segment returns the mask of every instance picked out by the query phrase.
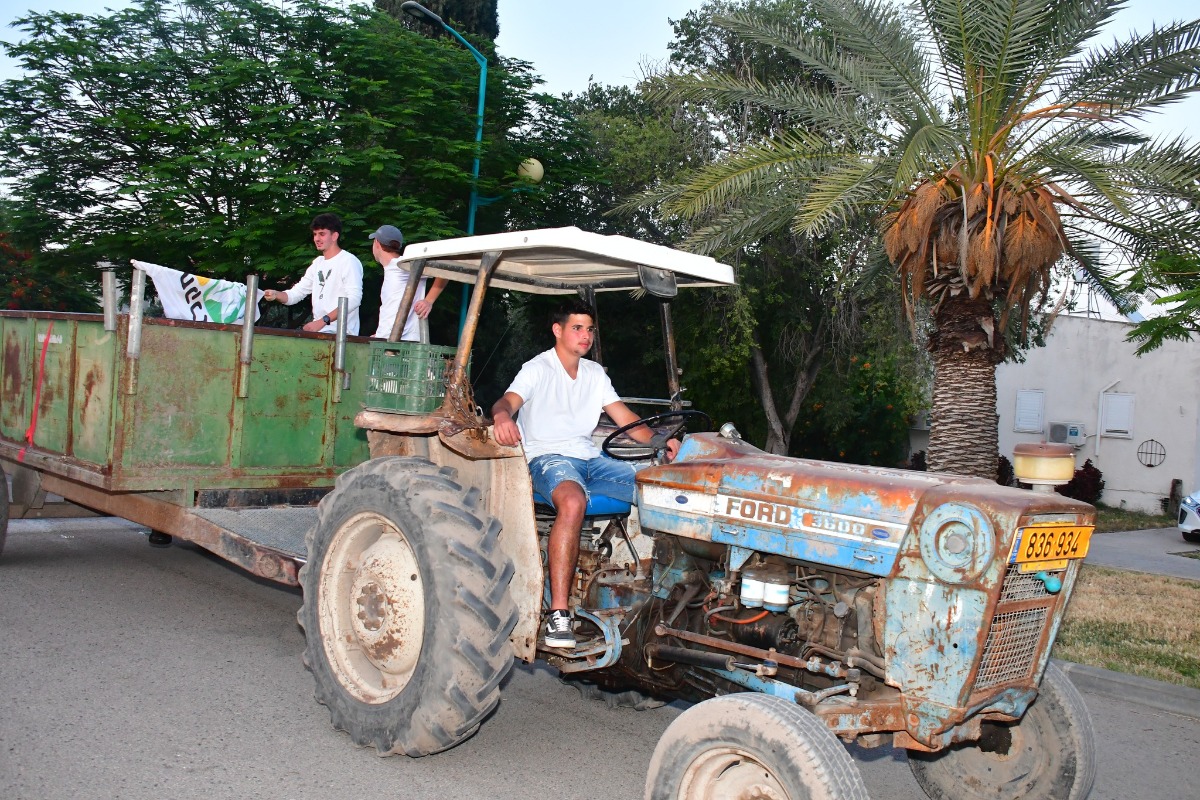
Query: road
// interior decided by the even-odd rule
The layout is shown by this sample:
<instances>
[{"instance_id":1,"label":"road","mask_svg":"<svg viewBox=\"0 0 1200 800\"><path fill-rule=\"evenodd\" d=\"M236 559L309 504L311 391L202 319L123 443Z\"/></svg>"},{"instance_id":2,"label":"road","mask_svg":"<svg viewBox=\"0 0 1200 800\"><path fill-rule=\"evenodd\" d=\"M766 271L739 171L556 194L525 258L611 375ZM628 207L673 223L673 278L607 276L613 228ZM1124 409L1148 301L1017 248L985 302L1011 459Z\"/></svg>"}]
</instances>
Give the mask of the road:
<instances>
[{"instance_id":1,"label":"road","mask_svg":"<svg viewBox=\"0 0 1200 800\"><path fill-rule=\"evenodd\" d=\"M584 699L546 667L517 667L506 685L499 709L474 738L450 752L421 759L379 758L331 728L326 710L314 702L311 678L301 665L302 636L295 621L300 593L261 582L190 546L150 549L143 530L116 519L13 521L0 569L0 796L7 800L251 798L487 798L639 798L653 744L679 710L675 707L639 712ZM1200 779L1200 720L1155 711L1119 700L1088 694L1099 746L1099 773L1092 800L1193 798ZM924 800L899 751L853 749L873 800Z\"/></svg>"}]
</instances>

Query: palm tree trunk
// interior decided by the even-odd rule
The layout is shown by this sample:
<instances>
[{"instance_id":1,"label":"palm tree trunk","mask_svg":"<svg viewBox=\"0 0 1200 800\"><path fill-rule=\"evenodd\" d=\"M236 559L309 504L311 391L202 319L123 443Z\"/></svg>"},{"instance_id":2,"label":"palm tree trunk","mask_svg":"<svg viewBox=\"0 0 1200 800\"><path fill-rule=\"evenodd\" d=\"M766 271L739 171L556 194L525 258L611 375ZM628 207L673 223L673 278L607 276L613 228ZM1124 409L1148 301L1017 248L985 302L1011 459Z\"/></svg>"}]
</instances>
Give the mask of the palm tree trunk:
<instances>
[{"instance_id":1,"label":"palm tree trunk","mask_svg":"<svg viewBox=\"0 0 1200 800\"><path fill-rule=\"evenodd\" d=\"M998 420L996 406L995 365L1004 342L994 342L987 328L992 319L991 304L983 300L955 299L946 301L935 315L936 333L929 338L935 367L932 407L932 420L928 458L928 470L996 480L998 461Z\"/></svg>"}]
</instances>

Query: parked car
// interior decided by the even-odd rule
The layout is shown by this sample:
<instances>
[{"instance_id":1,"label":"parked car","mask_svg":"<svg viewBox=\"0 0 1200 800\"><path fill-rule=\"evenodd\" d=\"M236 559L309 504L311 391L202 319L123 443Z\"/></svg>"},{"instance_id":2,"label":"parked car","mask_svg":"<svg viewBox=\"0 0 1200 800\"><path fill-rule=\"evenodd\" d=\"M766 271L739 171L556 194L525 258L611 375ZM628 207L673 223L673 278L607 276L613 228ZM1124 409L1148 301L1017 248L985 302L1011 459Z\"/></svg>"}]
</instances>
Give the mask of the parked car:
<instances>
[{"instance_id":1,"label":"parked car","mask_svg":"<svg viewBox=\"0 0 1200 800\"><path fill-rule=\"evenodd\" d=\"M1200 490L1182 499L1179 510L1178 523L1185 541L1195 543L1200 543Z\"/></svg>"}]
</instances>

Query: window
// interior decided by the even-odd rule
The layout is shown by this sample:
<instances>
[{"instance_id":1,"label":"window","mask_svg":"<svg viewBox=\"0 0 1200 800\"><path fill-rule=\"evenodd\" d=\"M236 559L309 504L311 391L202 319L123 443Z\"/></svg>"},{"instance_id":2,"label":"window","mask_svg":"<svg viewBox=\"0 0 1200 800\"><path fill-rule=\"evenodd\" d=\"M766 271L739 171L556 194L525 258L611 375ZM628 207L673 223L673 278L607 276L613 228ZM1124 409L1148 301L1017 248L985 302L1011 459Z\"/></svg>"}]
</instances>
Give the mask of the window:
<instances>
[{"instance_id":1,"label":"window","mask_svg":"<svg viewBox=\"0 0 1200 800\"><path fill-rule=\"evenodd\" d=\"M1101 436L1120 438L1132 438L1132 427L1134 415L1134 394L1124 393L1103 393L1101 397Z\"/></svg>"},{"instance_id":2,"label":"window","mask_svg":"<svg viewBox=\"0 0 1200 800\"><path fill-rule=\"evenodd\" d=\"M1044 428L1044 392L1040 390L1018 390L1016 396L1016 405L1013 431L1028 433L1042 433Z\"/></svg>"}]
</instances>

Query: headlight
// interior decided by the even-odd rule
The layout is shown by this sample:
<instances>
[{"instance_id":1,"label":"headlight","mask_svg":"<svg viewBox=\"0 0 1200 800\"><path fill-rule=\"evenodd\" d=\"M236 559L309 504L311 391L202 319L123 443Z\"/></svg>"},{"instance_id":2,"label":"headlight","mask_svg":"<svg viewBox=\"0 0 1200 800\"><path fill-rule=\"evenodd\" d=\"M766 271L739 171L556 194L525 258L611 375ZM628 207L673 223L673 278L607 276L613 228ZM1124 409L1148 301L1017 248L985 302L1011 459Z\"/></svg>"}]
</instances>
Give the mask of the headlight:
<instances>
[{"instance_id":1,"label":"headlight","mask_svg":"<svg viewBox=\"0 0 1200 800\"><path fill-rule=\"evenodd\" d=\"M1200 500L1198 500L1198 495L1189 495L1182 500L1182 505L1188 508L1193 509L1200 507Z\"/></svg>"},{"instance_id":2,"label":"headlight","mask_svg":"<svg viewBox=\"0 0 1200 800\"><path fill-rule=\"evenodd\" d=\"M955 584L968 582L978 577L990 564L995 554L995 537L993 527L988 517L973 506L957 503L947 503L940 506L927 516L920 529L920 548L923 559L933 574L944 582Z\"/></svg>"}]
</instances>

